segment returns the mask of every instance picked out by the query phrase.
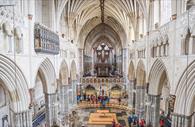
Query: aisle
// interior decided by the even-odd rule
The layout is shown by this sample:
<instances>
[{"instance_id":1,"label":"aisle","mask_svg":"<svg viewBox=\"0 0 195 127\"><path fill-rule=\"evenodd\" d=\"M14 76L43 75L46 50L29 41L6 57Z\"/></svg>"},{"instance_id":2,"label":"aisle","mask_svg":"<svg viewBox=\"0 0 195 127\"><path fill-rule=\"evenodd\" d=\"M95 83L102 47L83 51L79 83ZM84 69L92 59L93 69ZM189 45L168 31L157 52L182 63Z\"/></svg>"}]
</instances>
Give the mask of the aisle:
<instances>
[{"instance_id":1,"label":"aisle","mask_svg":"<svg viewBox=\"0 0 195 127\"><path fill-rule=\"evenodd\" d=\"M111 125L89 125L88 123L90 118L90 114L93 113L97 113L95 112L99 109L92 109L88 108L90 109L83 109L77 110L78 114L79 114L80 120L85 127L111 127ZM116 114L116 118L119 123L123 125L125 126L123 127L129 127L128 122L127 116L126 112L122 112L121 110L115 109L109 109L110 111L111 112L115 114Z\"/></svg>"}]
</instances>

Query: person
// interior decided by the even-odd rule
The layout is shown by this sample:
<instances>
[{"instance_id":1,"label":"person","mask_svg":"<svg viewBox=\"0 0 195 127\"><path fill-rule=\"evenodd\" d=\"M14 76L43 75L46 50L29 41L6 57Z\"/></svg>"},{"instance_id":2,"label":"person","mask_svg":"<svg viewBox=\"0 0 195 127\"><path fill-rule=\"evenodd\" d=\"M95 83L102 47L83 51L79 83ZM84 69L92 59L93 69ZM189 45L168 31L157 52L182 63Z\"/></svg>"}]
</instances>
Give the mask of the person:
<instances>
[{"instance_id":1,"label":"person","mask_svg":"<svg viewBox=\"0 0 195 127\"><path fill-rule=\"evenodd\" d=\"M112 127L116 127L116 123L114 118L112 122Z\"/></svg>"},{"instance_id":2,"label":"person","mask_svg":"<svg viewBox=\"0 0 195 127\"><path fill-rule=\"evenodd\" d=\"M86 100L86 94L84 92L83 98L85 102Z\"/></svg>"},{"instance_id":3,"label":"person","mask_svg":"<svg viewBox=\"0 0 195 127\"><path fill-rule=\"evenodd\" d=\"M140 127L144 127L145 125L145 123L144 119L140 119L139 125Z\"/></svg>"},{"instance_id":4,"label":"person","mask_svg":"<svg viewBox=\"0 0 195 127\"><path fill-rule=\"evenodd\" d=\"M96 96L96 104L98 104L98 98Z\"/></svg>"},{"instance_id":5,"label":"person","mask_svg":"<svg viewBox=\"0 0 195 127\"><path fill-rule=\"evenodd\" d=\"M79 103L81 98L81 96L79 95L77 95L77 103Z\"/></svg>"},{"instance_id":6,"label":"person","mask_svg":"<svg viewBox=\"0 0 195 127\"><path fill-rule=\"evenodd\" d=\"M131 116L129 116L128 119L129 127L131 127L131 125L133 121Z\"/></svg>"},{"instance_id":7,"label":"person","mask_svg":"<svg viewBox=\"0 0 195 127\"><path fill-rule=\"evenodd\" d=\"M164 119L160 119L160 127L164 127Z\"/></svg>"},{"instance_id":8,"label":"person","mask_svg":"<svg viewBox=\"0 0 195 127\"><path fill-rule=\"evenodd\" d=\"M100 96L98 96L98 100L100 103Z\"/></svg>"},{"instance_id":9,"label":"person","mask_svg":"<svg viewBox=\"0 0 195 127\"><path fill-rule=\"evenodd\" d=\"M121 98L119 96L118 100L120 106L121 103Z\"/></svg>"},{"instance_id":10,"label":"person","mask_svg":"<svg viewBox=\"0 0 195 127\"><path fill-rule=\"evenodd\" d=\"M138 118L135 114L134 112L132 117L133 125L136 125L138 120Z\"/></svg>"},{"instance_id":11,"label":"person","mask_svg":"<svg viewBox=\"0 0 195 127\"><path fill-rule=\"evenodd\" d=\"M90 102L90 95L87 95L87 101Z\"/></svg>"},{"instance_id":12,"label":"person","mask_svg":"<svg viewBox=\"0 0 195 127\"><path fill-rule=\"evenodd\" d=\"M103 98L102 103L102 107L105 108L106 104L106 102Z\"/></svg>"},{"instance_id":13,"label":"person","mask_svg":"<svg viewBox=\"0 0 195 127\"><path fill-rule=\"evenodd\" d=\"M90 100L92 104L93 102L93 95L91 93Z\"/></svg>"},{"instance_id":14,"label":"person","mask_svg":"<svg viewBox=\"0 0 195 127\"><path fill-rule=\"evenodd\" d=\"M117 122L116 127L124 127L119 123L118 124Z\"/></svg>"},{"instance_id":15,"label":"person","mask_svg":"<svg viewBox=\"0 0 195 127\"><path fill-rule=\"evenodd\" d=\"M107 97L107 103L109 104L110 103L110 99L108 95Z\"/></svg>"},{"instance_id":16,"label":"person","mask_svg":"<svg viewBox=\"0 0 195 127\"><path fill-rule=\"evenodd\" d=\"M115 127L119 127L119 123L117 123Z\"/></svg>"}]
</instances>

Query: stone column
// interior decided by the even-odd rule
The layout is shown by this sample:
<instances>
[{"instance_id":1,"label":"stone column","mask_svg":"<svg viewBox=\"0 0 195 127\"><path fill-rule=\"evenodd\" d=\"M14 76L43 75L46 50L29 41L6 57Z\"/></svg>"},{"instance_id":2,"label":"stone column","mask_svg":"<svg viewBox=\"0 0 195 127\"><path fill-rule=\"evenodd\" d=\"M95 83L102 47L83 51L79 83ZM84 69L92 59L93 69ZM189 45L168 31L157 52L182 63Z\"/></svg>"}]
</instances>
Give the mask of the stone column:
<instances>
[{"instance_id":1,"label":"stone column","mask_svg":"<svg viewBox=\"0 0 195 127\"><path fill-rule=\"evenodd\" d=\"M193 127L192 123L193 124L193 123L192 120L193 122L192 118L193 120L193 115L187 116L179 114L173 113L172 114L172 126L175 127Z\"/></svg>"},{"instance_id":2,"label":"stone column","mask_svg":"<svg viewBox=\"0 0 195 127\"><path fill-rule=\"evenodd\" d=\"M190 37L189 42L189 54L193 54L193 45L194 41L193 43L193 37Z\"/></svg>"},{"instance_id":3,"label":"stone column","mask_svg":"<svg viewBox=\"0 0 195 127\"><path fill-rule=\"evenodd\" d=\"M195 111L192 116L192 126L194 127L195 125Z\"/></svg>"},{"instance_id":4,"label":"stone column","mask_svg":"<svg viewBox=\"0 0 195 127\"><path fill-rule=\"evenodd\" d=\"M172 16L172 20L175 20L177 17L177 1L175 0L171 0L171 6Z\"/></svg>"},{"instance_id":5,"label":"stone column","mask_svg":"<svg viewBox=\"0 0 195 127\"><path fill-rule=\"evenodd\" d=\"M77 86L77 80L72 80L72 99L73 105L77 104L77 88L76 90Z\"/></svg>"},{"instance_id":6,"label":"stone column","mask_svg":"<svg viewBox=\"0 0 195 127\"><path fill-rule=\"evenodd\" d=\"M57 107L58 109L57 100L57 95L56 93L48 94L46 92L45 96L45 100L46 104L45 103L46 107L45 105L46 109L46 123L47 127L51 127L54 123L57 123L57 112L58 114Z\"/></svg>"},{"instance_id":7,"label":"stone column","mask_svg":"<svg viewBox=\"0 0 195 127\"><path fill-rule=\"evenodd\" d=\"M159 115L160 109L160 95L148 95L147 110L146 118L146 122L147 126L154 127L158 127L159 125L159 121L160 113Z\"/></svg>"},{"instance_id":8,"label":"stone column","mask_svg":"<svg viewBox=\"0 0 195 127\"><path fill-rule=\"evenodd\" d=\"M156 53L156 57L159 57L159 46L157 44Z\"/></svg>"},{"instance_id":9,"label":"stone column","mask_svg":"<svg viewBox=\"0 0 195 127\"><path fill-rule=\"evenodd\" d=\"M85 66L83 66L84 62L83 60L84 50L82 49L78 49L79 51L78 50L79 55L78 53L79 59L79 65L80 75L83 76L84 71L83 67Z\"/></svg>"},{"instance_id":10,"label":"stone column","mask_svg":"<svg viewBox=\"0 0 195 127\"><path fill-rule=\"evenodd\" d=\"M112 52L112 48L110 46L110 56L109 63L112 64L112 56L113 56Z\"/></svg>"},{"instance_id":11,"label":"stone column","mask_svg":"<svg viewBox=\"0 0 195 127\"><path fill-rule=\"evenodd\" d=\"M195 43L192 43L192 54L195 54ZM192 35L192 42L194 42L195 40L195 35Z\"/></svg>"},{"instance_id":12,"label":"stone column","mask_svg":"<svg viewBox=\"0 0 195 127\"><path fill-rule=\"evenodd\" d=\"M60 101L59 99L60 107L60 121L61 125L65 125L65 121L66 117L68 114L68 105L69 101L68 96L68 87L70 86L66 85L62 85L60 89L60 93L59 97Z\"/></svg>"},{"instance_id":13,"label":"stone column","mask_svg":"<svg viewBox=\"0 0 195 127\"><path fill-rule=\"evenodd\" d=\"M128 72L127 73L128 69L127 66L128 68L127 64L128 66L128 49L127 48L123 48L122 51L122 69L124 77L126 76Z\"/></svg>"},{"instance_id":14,"label":"stone column","mask_svg":"<svg viewBox=\"0 0 195 127\"><path fill-rule=\"evenodd\" d=\"M67 92L68 96L68 103L69 101L68 106L68 110L70 110L72 108L73 104L73 90L72 85L68 85L68 94Z\"/></svg>"},{"instance_id":15,"label":"stone column","mask_svg":"<svg viewBox=\"0 0 195 127\"><path fill-rule=\"evenodd\" d=\"M94 62L95 55L95 51L93 47L92 50L92 75L94 75L94 69L95 71L94 67L95 61Z\"/></svg>"},{"instance_id":16,"label":"stone column","mask_svg":"<svg viewBox=\"0 0 195 127\"><path fill-rule=\"evenodd\" d=\"M135 84L135 80L130 80L126 79L127 83L126 82L126 87L128 95L128 106L131 108L135 108L134 103L135 99L134 101L135 87L134 89Z\"/></svg>"},{"instance_id":17,"label":"stone column","mask_svg":"<svg viewBox=\"0 0 195 127\"><path fill-rule=\"evenodd\" d=\"M67 113L68 111L68 100L69 102L68 97L68 85L62 85L60 89L60 102L59 100L60 104L60 113L63 115Z\"/></svg>"},{"instance_id":18,"label":"stone column","mask_svg":"<svg viewBox=\"0 0 195 127\"><path fill-rule=\"evenodd\" d=\"M163 55L168 56L168 44L165 44L165 54Z\"/></svg>"},{"instance_id":19,"label":"stone column","mask_svg":"<svg viewBox=\"0 0 195 127\"><path fill-rule=\"evenodd\" d=\"M154 0L154 26L157 22L158 24L160 20L159 21L160 16L160 12L159 14L160 10L160 6L159 8L160 5L159 0Z\"/></svg>"},{"instance_id":20,"label":"stone column","mask_svg":"<svg viewBox=\"0 0 195 127\"><path fill-rule=\"evenodd\" d=\"M145 104L146 104L146 124L148 127L152 124L149 122L151 121L150 116L150 111L151 107L150 109L151 101L151 97L147 95L147 100Z\"/></svg>"},{"instance_id":21,"label":"stone column","mask_svg":"<svg viewBox=\"0 0 195 127\"><path fill-rule=\"evenodd\" d=\"M162 57L166 56L164 54L164 44L161 44L160 47L161 51L160 49L160 56Z\"/></svg>"},{"instance_id":22,"label":"stone column","mask_svg":"<svg viewBox=\"0 0 195 127\"><path fill-rule=\"evenodd\" d=\"M31 110L28 110L23 112L17 113L15 115L15 127L32 127L32 115Z\"/></svg>"},{"instance_id":23,"label":"stone column","mask_svg":"<svg viewBox=\"0 0 195 127\"><path fill-rule=\"evenodd\" d=\"M143 85L137 85L136 88L136 104L135 111L139 118L144 118L145 110L144 111L145 107L145 103L144 105L145 101L145 93L146 89L144 88L147 88Z\"/></svg>"},{"instance_id":24,"label":"stone column","mask_svg":"<svg viewBox=\"0 0 195 127\"><path fill-rule=\"evenodd\" d=\"M134 80L129 80L129 84L127 88L128 88L128 106L132 108L133 108L133 96L134 84Z\"/></svg>"}]
</instances>

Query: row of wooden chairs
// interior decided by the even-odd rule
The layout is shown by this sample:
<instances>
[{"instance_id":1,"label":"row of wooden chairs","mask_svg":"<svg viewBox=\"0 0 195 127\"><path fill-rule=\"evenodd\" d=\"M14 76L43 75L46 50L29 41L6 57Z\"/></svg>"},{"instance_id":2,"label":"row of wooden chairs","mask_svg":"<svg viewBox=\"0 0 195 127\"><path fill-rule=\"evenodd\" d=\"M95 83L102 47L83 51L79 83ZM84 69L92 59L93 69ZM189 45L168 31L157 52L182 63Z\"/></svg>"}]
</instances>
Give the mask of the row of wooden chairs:
<instances>
[{"instance_id":1,"label":"row of wooden chairs","mask_svg":"<svg viewBox=\"0 0 195 127\"><path fill-rule=\"evenodd\" d=\"M115 104L109 103L108 105L107 103L105 107L108 108L114 108L122 110L125 110L129 112L133 111L134 110L130 108L126 105L121 104L119 105L120 104ZM83 102L78 104L78 108L84 109L91 108L101 108L102 106L100 103L96 104L89 103Z\"/></svg>"}]
</instances>

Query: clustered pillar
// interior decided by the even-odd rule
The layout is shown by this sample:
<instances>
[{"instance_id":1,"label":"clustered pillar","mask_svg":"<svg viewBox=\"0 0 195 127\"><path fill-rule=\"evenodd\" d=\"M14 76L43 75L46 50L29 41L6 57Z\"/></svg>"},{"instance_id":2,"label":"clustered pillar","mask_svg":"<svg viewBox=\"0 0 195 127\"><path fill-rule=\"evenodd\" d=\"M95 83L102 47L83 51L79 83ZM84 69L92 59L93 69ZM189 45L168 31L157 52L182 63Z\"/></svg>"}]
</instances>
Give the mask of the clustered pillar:
<instances>
[{"instance_id":1,"label":"clustered pillar","mask_svg":"<svg viewBox=\"0 0 195 127\"><path fill-rule=\"evenodd\" d=\"M68 87L70 86L66 85L62 85L60 91L60 111L61 115L66 115L64 114L68 113Z\"/></svg>"},{"instance_id":2,"label":"clustered pillar","mask_svg":"<svg viewBox=\"0 0 195 127\"><path fill-rule=\"evenodd\" d=\"M135 93L136 95L135 91L136 92L135 88L136 90L135 85L136 87L135 83L135 79L133 80L129 80L129 84L128 82L129 85L127 86L128 92L128 106L132 108L135 108L135 95L136 97Z\"/></svg>"},{"instance_id":3,"label":"clustered pillar","mask_svg":"<svg viewBox=\"0 0 195 127\"><path fill-rule=\"evenodd\" d=\"M146 92L145 88L147 88L143 85L137 85L136 88L136 103L135 110L137 111L135 111L139 118L144 118L144 116L145 112L144 114L145 108L145 90Z\"/></svg>"},{"instance_id":4,"label":"clustered pillar","mask_svg":"<svg viewBox=\"0 0 195 127\"><path fill-rule=\"evenodd\" d=\"M15 124L16 122L15 126L18 127L32 127L32 114L31 110L28 110L23 112L17 113L15 115L15 121L16 119Z\"/></svg>"},{"instance_id":5,"label":"clustered pillar","mask_svg":"<svg viewBox=\"0 0 195 127\"><path fill-rule=\"evenodd\" d=\"M146 119L146 124L149 126L155 127L159 126L159 122L160 114L159 115L160 109L160 95L150 95L148 94L147 102L147 106Z\"/></svg>"},{"instance_id":6,"label":"clustered pillar","mask_svg":"<svg viewBox=\"0 0 195 127\"><path fill-rule=\"evenodd\" d=\"M73 100L72 95L73 97L72 89L72 85L68 85L68 92L67 90L68 94L67 92L68 96L67 95L68 99L68 103L69 101L68 106L68 110L70 110L71 109L73 104Z\"/></svg>"},{"instance_id":7,"label":"clustered pillar","mask_svg":"<svg viewBox=\"0 0 195 127\"><path fill-rule=\"evenodd\" d=\"M55 93L51 93L53 94L45 94L46 108L46 125L49 127L53 126L52 125L57 123L57 111L58 113L57 108L58 108L57 101L57 94Z\"/></svg>"},{"instance_id":8,"label":"clustered pillar","mask_svg":"<svg viewBox=\"0 0 195 127\"><path fill-rule=\"evenodd\" d=\"M83 74L83 62L84 64L83 60L83 55L84 57L83 53L84 55L84 50L83 49L79 49L79 67L81 77Z\"/></svg>"},{"instance_id":9,"label":"clustered pillar","mask_svg":"<svg viewBox=\"0 0 195 127\"><path fill-rule=\"evenodd\" d=\"M127 70L128 58L128 50L129 49L125 48L123 49L122 50L122 60L123 60L122 64L123 64L122 68L124 77L128 74L127 73L128 68Z\"/></svg>"},{"instance_id":10,"label":"clustered pillar","mask_svg":"<svg viewBox=\"0 0 195 127\"><path fill-rule=\"evenodd\" d=\"M74 106L75 105L77 104L77 89L76 91L77 84L77 80L73 80L72 83L72 98L73 102L72 100Z\"/></svg>"},{"instance_id":11,"label":"clustered pillar","mask_svg":"<svg viewBox=\"0 0 195 127\"><path fill-rule=\"evenodd\" d=\"M194 127L195 125L195 113L191 114L193 115L187 116L174 113L172 115L172 126L175 127Z\"/></svg>"}]
</instances>

